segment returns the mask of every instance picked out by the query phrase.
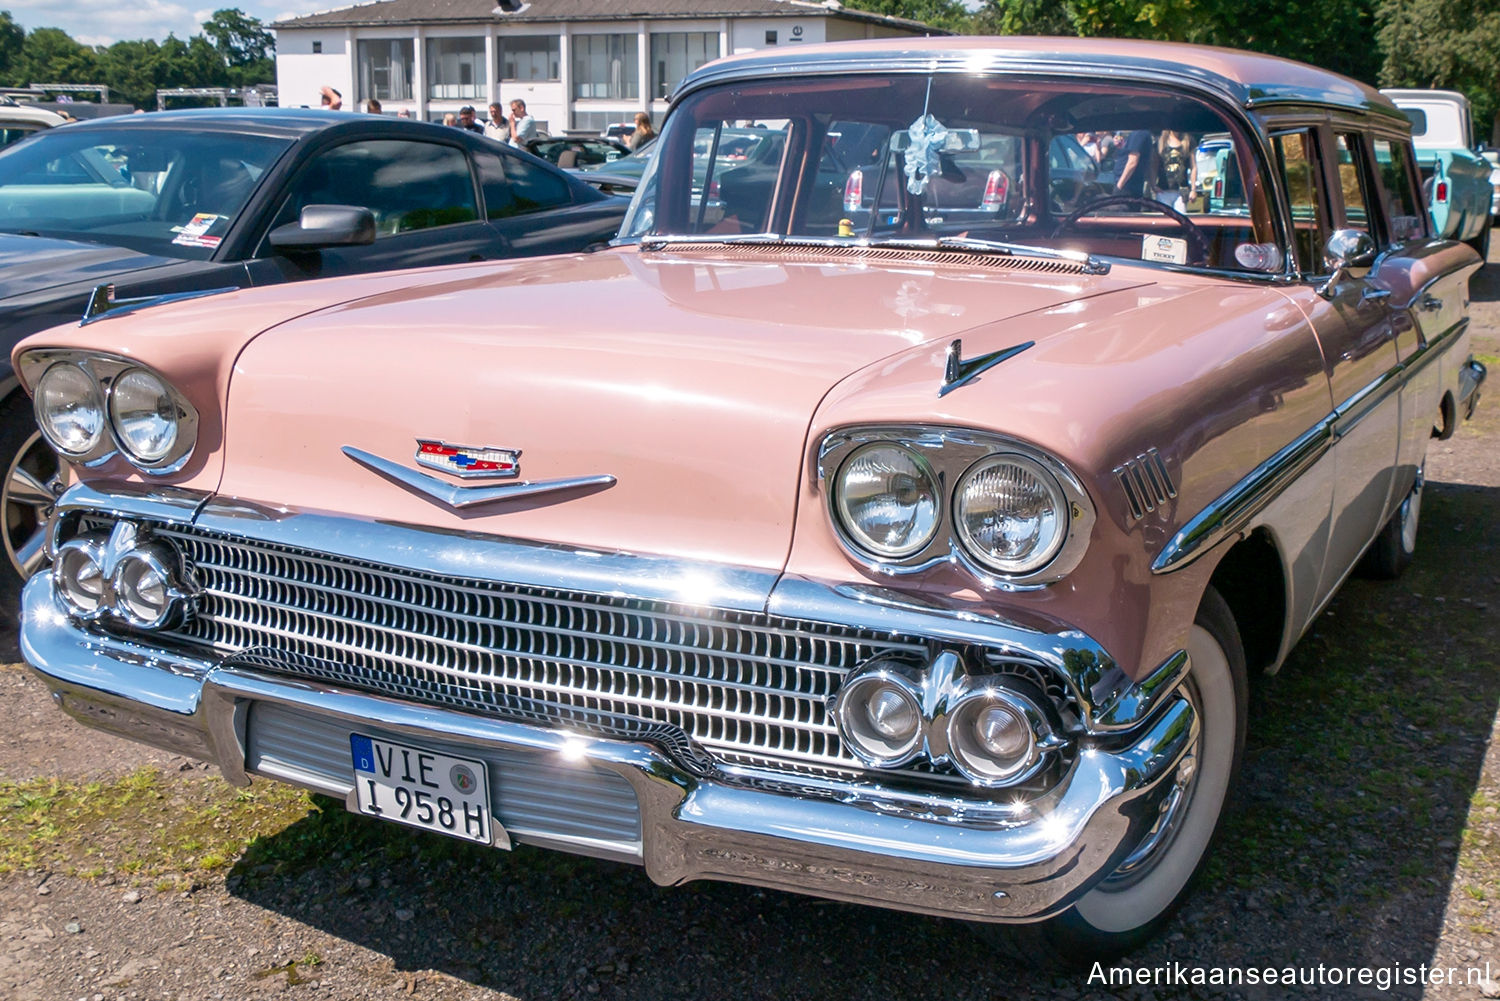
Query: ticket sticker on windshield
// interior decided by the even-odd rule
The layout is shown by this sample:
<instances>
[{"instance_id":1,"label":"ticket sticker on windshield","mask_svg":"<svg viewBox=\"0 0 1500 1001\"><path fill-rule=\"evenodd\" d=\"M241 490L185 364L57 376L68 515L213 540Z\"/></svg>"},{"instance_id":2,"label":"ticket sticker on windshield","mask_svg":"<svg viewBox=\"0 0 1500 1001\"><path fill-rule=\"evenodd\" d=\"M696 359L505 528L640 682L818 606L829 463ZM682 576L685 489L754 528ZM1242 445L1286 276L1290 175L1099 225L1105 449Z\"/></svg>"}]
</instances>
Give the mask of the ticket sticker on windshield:
<instances>
[{"instance_id":1,"label":"ticket sticker on windshield","mask_svg":"<svg viewBox=\"0 0 1500 1001\"><path fill-rule=\"evenodd\" d=\"M1142 260L1162 263L1185 264L1187 260L1187 240L1176 238L1148 235L1143 237Z\"/></svg>"},{"instance_id":2,"label":"ticket sticker on windshield","mask_svg":"<svg viewBox=\"0 0 1500 1001\"><path fill-rule=\"evenodd\" d=\"M221 236L208 236L208 231L223 217L216 214L198 213L184 226L174 227L172 231L177 234L172 242L178 245L196 247L217 247L221 241Z\"/></svg>"}]
</instances>

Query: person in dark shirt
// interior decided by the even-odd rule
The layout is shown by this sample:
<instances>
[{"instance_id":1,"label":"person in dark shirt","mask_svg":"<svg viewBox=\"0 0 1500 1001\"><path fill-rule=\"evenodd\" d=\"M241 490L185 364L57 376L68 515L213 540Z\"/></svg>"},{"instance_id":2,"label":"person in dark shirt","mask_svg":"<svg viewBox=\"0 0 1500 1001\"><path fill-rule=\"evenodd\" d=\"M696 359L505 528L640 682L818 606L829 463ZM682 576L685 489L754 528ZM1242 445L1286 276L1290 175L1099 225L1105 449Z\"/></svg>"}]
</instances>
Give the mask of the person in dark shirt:
<instances>
[{"instance_id":1,"label":"person in dark shirt","mask_svg":"<svg viewBox=\"0 0 1500 1001\"><path fill-rule=\"evenodd\" d=\"M484 127L475 121L475 107L467 105L460 109L457 121L458 127L481 135L484 135Z\"/></svg>"},{"instance_id":2,"label":"person in dark shirt","mask_svg":"<svg viewBox=\"0 0 1500 1001\"><path fill-rule=\"evenodd\" d=\"M1122 154L1123 162L1115 186L1115 194L1144 198L1146 182L1153 172L1154 146L1150 132L1146 130L1134 130L1127 136Z\"/></svg>"}]
</instances>

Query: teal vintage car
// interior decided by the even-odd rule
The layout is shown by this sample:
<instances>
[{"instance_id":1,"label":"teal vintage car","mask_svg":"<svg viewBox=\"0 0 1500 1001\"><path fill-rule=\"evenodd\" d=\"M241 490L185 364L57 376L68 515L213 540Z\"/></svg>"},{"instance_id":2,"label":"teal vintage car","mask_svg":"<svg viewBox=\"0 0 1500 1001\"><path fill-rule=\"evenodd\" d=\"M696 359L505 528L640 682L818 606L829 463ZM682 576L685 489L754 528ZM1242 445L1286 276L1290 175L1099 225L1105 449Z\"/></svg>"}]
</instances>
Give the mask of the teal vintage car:
<instances>
[{"instance_id":1,"label":"teal vintage car","mask_svg":"<svg viewBox=\"0 0 1500 1001\"><path fill-rule=\"evenodd\" d=\"M1413 142L1424 181L1424 188L1438 236L1464 241L1486 258L1491 228L1491 204L1495 189L1490 182L1491 166L1481 154L1483 145L1475 142L1469 100L1456 91L1418 89L1388 89L1381 91L1412 120Z\"/></svg>"}]
</instances>

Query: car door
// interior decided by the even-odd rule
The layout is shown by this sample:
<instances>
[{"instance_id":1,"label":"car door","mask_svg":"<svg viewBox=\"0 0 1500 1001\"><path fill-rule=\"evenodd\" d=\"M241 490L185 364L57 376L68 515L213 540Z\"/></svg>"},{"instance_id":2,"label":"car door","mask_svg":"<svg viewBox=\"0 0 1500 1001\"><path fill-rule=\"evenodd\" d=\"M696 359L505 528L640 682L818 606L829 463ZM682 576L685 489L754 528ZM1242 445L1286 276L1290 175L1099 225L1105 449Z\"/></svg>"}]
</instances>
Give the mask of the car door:
<instances>
[{"instance_id":1,"label":"car door","mask_svg":"<svg viewBox=\"0 0 1500 1001\"><path fill-rule=\"evenodd\" d=\"M1334 477L1328 548L1320 588L1322 598L1332 593L1385 522L1391 508L1401 430L1400 361L1395 341L1400 309L1393 309L1391 280L1399 269L1393 266L1386 236L1389 228L1378 196L1371 150L1364 135L1337 127L1322 133L1323 174L1330 187L1334 229L1368 233L1376 248L1387 247L1371 266L1335 276L1320 295L1327 307L1315 321L1331 389Z\"/></svg>"},{"instance_id":2,"label":"car door","mask_svg":"<svg viewBox=\"0 0 1500 1001\"><path fill-rule=\"evenodd\" d=\"M323 204L367 207L375 217L377 235L372 244L293 252L275 250L264 235L249 269L257 284L298 279L492 259L510 255L505 241L480 215L480 205L468 157L461 145L422 140L384 138L349 141L315 153L293 176L267 231L296 222L305 206Z\"/></svg>"},{"instance_id":3,"label":"car door","mask_svg":"<svg viewBox=\"0 0 1500 1001\"><path fill-rule=\"evenodd\" d=\"M475 164L482 186L488 223L505 242L511 255L519 257L580 251L593 244L603 244L614 237L622 217L624 200L615 198L579 202L565 176L546 165L505 148L473 149Z\"/></svg>"}]
</instances>

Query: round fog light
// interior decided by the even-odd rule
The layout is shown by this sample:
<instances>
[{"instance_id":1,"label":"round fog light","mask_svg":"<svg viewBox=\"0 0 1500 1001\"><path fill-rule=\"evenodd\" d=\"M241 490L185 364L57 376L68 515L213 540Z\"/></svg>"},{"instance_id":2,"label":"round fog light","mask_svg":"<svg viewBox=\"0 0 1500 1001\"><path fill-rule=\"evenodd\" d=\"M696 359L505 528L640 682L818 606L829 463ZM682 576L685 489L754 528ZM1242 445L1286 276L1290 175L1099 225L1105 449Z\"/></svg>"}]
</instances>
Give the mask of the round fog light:
<instances>
[{"instance_id":1,"label":"round fog light","mask_svg":"<svg viewBox=\"0 0 1500 1001\"><path fill-rule=\"evenodd\" d=\"M915 756L921 740L922 715L915 693L901 682L883 675L869 675L856 679L839 691L835 706L835 715L840 731L853 752L867 763L879 767L893 767L905 763Z\"/></svg>"},{"instance_id":2,"label":"round fog light","mask_svg":"<svg viewBox=\"0 0 1500 1001\"><path fill-rule=\"evenodd\" d=\"M113 588L115 595L115 610L130 623L140 628L154 628L163 624L171 613L177 592L166 556L151 549L141 549L127 555L118 562L113 578Z\"/></svg>"},{"instance_id":3,"label":"round fog light","mask_svg":"<svg viewBox=\"0 0 1500 1001\"><path fill-rule=\"evenodd\" d=\"M1038 759L1037 734L1031 717L1041 718L1039 713L1028 711L1020 698L998 690L991 689L978 692L962 700L950 716L947 729L950 757L955 767L972 782L983 785L1000 785L1020 779Z\"/></svg>"},{"instance_id":4,"label":"round fog light","mask_svg":"<svg viewBox=\"0 0 1500 1001\"><path fill-rule=\"evenodd\" d=\"M82 616L97 615L104 597L105 583L102 567L102 548L97 539L76 539L59 548L54 573L54 585L64 602L76 613Z\"/></svg>"}]
</instances>

